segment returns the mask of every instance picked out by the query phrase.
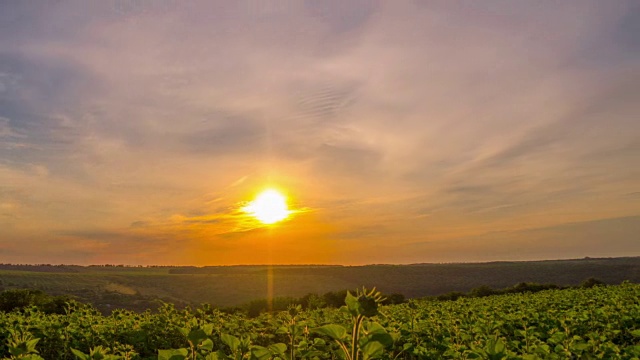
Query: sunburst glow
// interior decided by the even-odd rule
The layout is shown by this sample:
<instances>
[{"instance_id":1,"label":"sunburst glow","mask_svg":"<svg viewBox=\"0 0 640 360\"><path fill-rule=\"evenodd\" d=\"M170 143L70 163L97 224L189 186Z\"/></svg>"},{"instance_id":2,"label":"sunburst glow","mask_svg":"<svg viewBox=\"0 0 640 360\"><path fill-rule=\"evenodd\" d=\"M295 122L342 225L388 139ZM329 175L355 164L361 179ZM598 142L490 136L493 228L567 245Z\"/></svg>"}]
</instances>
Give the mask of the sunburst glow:
<instances>
[{"instance_id":1,"label":"sunburst glow","mask_svg":"<svg viewBox=\"0 0 640 360\"><path fill-rule=\"evenodd\" d=\"M288 208L286 200L286 197L276 190L268 189L259 194L257 197L246 206L241 209L264 224L272 224L285 219L289 216L291 212Z\"/></svg>"}]
</instances>

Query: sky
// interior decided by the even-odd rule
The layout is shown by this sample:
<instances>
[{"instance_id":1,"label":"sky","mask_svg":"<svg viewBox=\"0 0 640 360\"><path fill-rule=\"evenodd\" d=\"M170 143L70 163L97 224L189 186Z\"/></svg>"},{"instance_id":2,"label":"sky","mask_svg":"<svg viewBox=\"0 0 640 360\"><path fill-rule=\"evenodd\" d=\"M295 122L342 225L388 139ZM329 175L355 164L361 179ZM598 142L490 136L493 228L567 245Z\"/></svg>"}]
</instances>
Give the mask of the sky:
<instances>
[{"instance_id":1,"label":"sky","mask_svg":"<svg viewBox=\"0 0 640 360\"><path fill-rule=\"evenodd\" d=\"M173 265L292 264L390 264L640 256L640 1L310 1L61 1L0 1L0 263ZM293 213L284 222L263 225L241 210L266 187L285 193Z\"/></svg>"}]
</instances>

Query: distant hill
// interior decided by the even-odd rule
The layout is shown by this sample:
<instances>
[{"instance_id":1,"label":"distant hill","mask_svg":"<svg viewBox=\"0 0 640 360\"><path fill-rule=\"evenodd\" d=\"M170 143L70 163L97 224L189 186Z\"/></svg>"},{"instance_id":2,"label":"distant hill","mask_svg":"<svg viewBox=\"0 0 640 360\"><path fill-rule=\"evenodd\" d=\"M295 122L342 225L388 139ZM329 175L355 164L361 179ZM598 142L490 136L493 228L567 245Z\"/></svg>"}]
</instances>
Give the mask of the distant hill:
<instances>
[{"instance_id":1,"label":"distant hill","mask_svg":"<svg viewBox=\"0 0 640 360\"><path fill-rule=\"evenodd\" d=\"M454 291L466 292L474 288L485 285L495 288L504 288L522 282L551 283L559 285L576 285L592 277L609 284L617 284L625 280L640 283L640 257L619 258L592 258L543 261L435 264L345 266L301 265L281 266L141 267L107 266L91 266L19 265L0 264L0 289L32 288L42 290L52 295L73 295L84 301L90 302L105 311L114 308L124 308L140 310L157 306L157 299L180 304L194 304L209 303L222 306L235 305L255 299L267 297L268 278L272 280L274 296L302 296L308 293L322 294L331 291L375 286L385 293L400 293L410 298L438 295Z\"/></svg>"}]
</instances>

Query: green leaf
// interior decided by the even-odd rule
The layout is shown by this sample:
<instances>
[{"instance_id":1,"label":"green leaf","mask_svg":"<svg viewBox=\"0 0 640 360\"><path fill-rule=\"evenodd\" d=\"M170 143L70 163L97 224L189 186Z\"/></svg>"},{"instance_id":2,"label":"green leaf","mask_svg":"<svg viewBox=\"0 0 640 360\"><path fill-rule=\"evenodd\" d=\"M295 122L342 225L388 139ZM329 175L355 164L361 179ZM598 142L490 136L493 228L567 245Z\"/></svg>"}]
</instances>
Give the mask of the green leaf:
<instances>
[{"instance_id":1,"label":"green leaf","mask_svg":"<svg viewBox=\"0 0 640 360\"><path fill-rule=\"evenodd\" d=\"M184 348L183 348L178 349L158 350L158 360L182 360L187 359L188 355L188 350Z\"/></svg>"},{"instance_id":2,"label":"green leaf","mask_svg":"<svg viewBox=\"0 0 640 360\"><path fill-rule=\"evenodd\" d=\"M240 339L240 343L239 347L241 351L248 351L251 344L251 339L250 335L246 335L248 336L244 336Z\"/></svg>"},{"instance_id":3,"label":"green leaf","mask_svg":"<svg viewBox=\"0 0 640 360\"><path fill-rule=\"evenodd\" d=\"M206 324L202 326L202 329L207 336L209 336L213 333L214 327L214 325L212 324Z\"/></svg>"},{"instance_id":4,"label":"green leaf","mask_svg":"<svg viewBox=\"0 0 640 360\"><path fill-rule=\"evenodd\" d=\"M578 343L574 343L570 346L571 350L576 350L580 352L587 350L590 346L588 343L584 342L576 342Z\"/></svg>"},{"instance_id":5,"label":"green leaf","mask_svg":"<svg viewBox=\"0 0 640 360\"><path fill-rule=\"evenodd\" d=\"M560 332L557 332L555 333L549 337L549 341L554 344L558 344L562 342L566 339L566 335L565 334Z\"/></svg>"},{"instance_id":6,"label":"green leaf","mask_svg":"<svg viewBox=\"0 0 640 360\"><path fill-rule=\"evenodd\" d=\"M199 348L208 351L212 351L214 346L214 344L212 340L208 338L207 337L199 346Z\"/></svg>"},{"instance_id":7,"label":"green leaf","mask_svg":"<svg viewBox=\"0 0 640 360\"><path fill-rule=\"evenodd\" d=\"M255 345L257 346L253 346L251 350L250 357L253 360L266 360L271 358L272 354L269 349L265 348L266 347L259 346Z\"/></svg>"},{"instance_id":8,"label":"green leaf","mask_svg":"<svg viewBox=\"0 0 640 360\"><path fill-rule=\"evenodd\" d=\"M339 325L330 324L320 327L312 329L312 332L328 336L335 340L343 340L347 338L347 332L345 328Z\"/></svg>"},{"instance_id":9,"label":"green leaf","mask_svg":"<svg viewBox=\"0 0 640 360\"><path fill-rule=\"evenodd\" d=\"M45 359L36 354L28 354L30 355L23 356L18 359L22 360L43 360Z\"/></svg>"},{"instance_id":10,"label":"green leaf","mask_svg":"<svg viewBox=\"0 0 640 360\"><path fill-rule=\"evenodd\" d=\"M351 315L355 317L359 315L360 313L360 304L357 297L353 296L348 290L345 300L345 301L347 308L347 309Z\"/></svg>"},{"instance_id":11,"label":"green leaf","mask_svg":"<svg viewBox=\"0 0 640 360\"><path fill-rule=\"evenodd\" d=\"M89 357L90 359L99 360L105 360L108 349L106 349L102 346L100 345L94 347L90 349Z\"/></svg>"},{"instance_id":12,"label":"green leaf","mask_svg":"<svg viewBox=\"0 0 640 360\"><path fill-rule=\"evenodd\" d=\"M41 339L37 338L34 338L36 339L33 339L26 341L26 349L28 353L37 353L36 349L36 345L39 341Z\"/></svg>"},{"instance_id":13,"label":"green leaf","mask_svg":"<svg viewBox=\"0 0 640 360\"><path fill-rule=\"evenodd\" d=\"M308 350L300 352L300 358L303 359L309 359L318 357L319 359L322 355L326 354L326 352L317 350ZM344 355L341 356L344 357Z\"/></svg>"},{"instance_id":14,"label":"green leaf","mask_svg":"<svg viewBox=\"0 0 640 360\"><path fill-rule=\"evenodd\" d=\"M370 322L365 325L363 331L364 335L359 340L359 344L362 348L368 342L376 341L380 343L385 347L392 345L394 341L393 337L377 322Z\"/></svg>"},{"instance_id":15,"label":"green leaf","mask_svg":"<svg viewBox=\"0 0 640 360\"><path fill-rule=\"evenodd\" d=\"M27 352L23 345L25 344L23 343L22 343L18 345L20 346L9 346L9 353L15 357L17 357L21 355L28 353Z\"/></svg>"},{"instance_id":16,"label":"green leaf","mask_svg":"<svg viewBox=\"0 0 640 360\"><path fill-rule=\"evenodd\" d=\"M77 349L71 348L71 351L78 359L83 360L90 360L89 355L85 354Z\"/></svg>"},{"instance_id":17,"label":"green leaf","mask_svg":"<svg viewBox=\"0 0 640 360\"><path fill-rule=\"evenodd\" d=\"M361 346L361 351L363 356L363 360L379 358L383 353L384 351L384 345L376 341L371 341L366 343L362 348Z\"/></svg>"},{"instance_id":18,"label":"green leaf","mask_svg":"<svg viewBox=\"0 0 640 360\"><path fill-rule=\"evenodd\" d=\"M385 347L390 346L394 343L393 338L389 334L385 332L386 333L378 333L368 336L370 342L371 341L378 342L385 346Z\"/></svg>"},{"instance_id":19,"label":"green leaf","mask_svg":"<svg viewBox=\"0 0 640 360\"><path fill-rule=\"evenodd\" d=\"M500 339L491 339L487 342L487 346L485 348L486 351L488 356L493 359L496 358L500 359L504 353L505 349L505 345L503 341Z\"/></svg>"},{"instance_id":20,"label":"green leaf","mask_svg":"<svg viewBox=\"0 0 640 360\"><path fill-rule=\"evenodd\" d=\"M286 345L283 343L277 343L268 346L269 351L274 355L281 355L285 353L287 349L287 345Z\"/></svg>"},{"instance_id":21,"label":"green leaf","mask_svg":"<svg viewBox=\"0 0 640 360\"><path fill-rule=\"evenodd\" d=\"M225 355L220 353L221 352L212 352L214 353L207 354L204 358L204 360L215 360L226 359L226 357Z\"/></svg>"},{"instance_id":22,"label":"green leaf","mask_svg":"<svg viewBox=\"0 0 640 360\"><path fill-rule=\"evenodd\" d=\"M207 336L204 330L200 329L195 329L190 331L187 338L190 341L195 345L199 344L199 343L207 338Z\"/></svg>"},{"instance_id":23,"label":"green leaf","mask_svg":"<svg viewBox=\"0 0 640 360\"><path fill-rule=\"evenodd\" d=\"M240 339L232 335L226 334L222 333L224 334L221 334L221 338L222 342L228 346L234 353L237 352L240 346Z\"/></svg>"},{"instance_id":24,"label":"green leaf","mask_svg":"<svg viewBox=\"0 0 640 360\"><path fill-rule=\"evenodd\" d=\"M385 334L387 333L386 329L380 324L376 322L371 321L366 324L365 331L368 334L384 333Z\"/></svg>"}]
</instances>

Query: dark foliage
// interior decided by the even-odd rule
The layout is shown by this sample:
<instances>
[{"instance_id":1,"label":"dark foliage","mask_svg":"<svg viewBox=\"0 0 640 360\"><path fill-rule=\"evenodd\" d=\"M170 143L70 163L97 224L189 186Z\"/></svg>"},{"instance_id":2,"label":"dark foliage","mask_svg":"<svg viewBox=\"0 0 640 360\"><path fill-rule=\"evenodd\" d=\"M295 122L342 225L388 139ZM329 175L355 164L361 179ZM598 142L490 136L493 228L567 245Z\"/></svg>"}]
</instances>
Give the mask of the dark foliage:
<instances>
[{"instance_id":1,"label":"dark foliage","mask_svg":"<svg viewBox=\"0 0 640 360\"><path fill-rule=\"evenodd\" d=\"M43 312L49 314L64 314L71 303L75 303L74 300L67 296L50 296L39 290L21 289L16 290L7 290L0 293L0 311L8 312L12 311L21 310L34 307Z\"/></svg>"},{"instance_id":2,"label":"dark foliage","mask_svg":"<svg viewBox=\"0 0 640 360\"><path fill-rule=\"evenodd\" d=\"M591 277L583 282L581 285L581 287L585 288L589 288L600 285L605 285L605 283L595 278Z\"/></svg>"}]
</instances>

